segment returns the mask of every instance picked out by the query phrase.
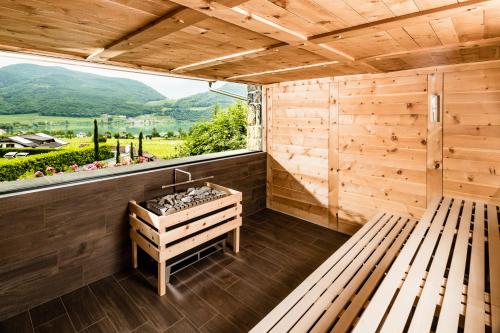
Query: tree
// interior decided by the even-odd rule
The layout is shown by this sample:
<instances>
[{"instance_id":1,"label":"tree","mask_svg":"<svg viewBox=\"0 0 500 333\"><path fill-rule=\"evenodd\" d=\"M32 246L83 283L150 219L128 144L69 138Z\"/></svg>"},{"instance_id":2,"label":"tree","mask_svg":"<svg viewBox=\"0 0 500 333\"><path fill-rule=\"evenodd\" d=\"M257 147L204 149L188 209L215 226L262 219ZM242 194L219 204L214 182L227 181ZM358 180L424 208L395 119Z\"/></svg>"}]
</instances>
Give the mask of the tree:
<instances>
[{"instance_id":1,"label":"tree","mask_svg":"<svg viewBox=\"0 0 500 333\"><path fill-rule=\"evenodd\" d=\"M214 106L213 111L213 115L217 115L220 111L221 113L221 108L219 104L220 103L216 103Z\"/></svg>"},{"instance_id":2,"label":"tree","mask_svg":"<svg viewBox=\"0 0 500 333\"><path fill-rule=\"evenodd\" d=\"M120 144L119 140L117 140L116 153L116 164L119 164L120 162Z\"/></svg>"},{"instance_id":3,"label":"tree","mask_svg":"<svg viewBox=\"0 0 500 333\"><path fill-rule=\"evenodd\" d=\"M94 119L94 134L93 138L94 146L94 157L97 162L99 159L99 141L98 128L97 121L98 120Z\"/></svg>"},{"instance_id":4,"label":"tree","mask_svg":"<svg viewBox=\"0 0 500 333\"><path fill-rule=\"evenodd\" d=\"M142 130L139 134L139 138L138 155L139 157L143 156L143 135Z\"/></svg>"},{"instance_id":5,"label":"tree","mask_svg":"<svg viewBox=\"0 0 500 333\"><path fill-rule=\"evenodd\" d=\"M154 129L153 127L151 137L160 137L160 134L155 127Z\"/></svg>"},{"instance_id":6,"label":"tree","mask_svg":"<svg viewBox=\"0 0 500 333\"><path fill-rule=\"evenodd\" d=\"M130 145L130 156L132 163L134 160L134 149L133 142L131 142Z\"/></svg>"},{"instance_id":7,"label":"tree","mask_svg":"<svg viewBox=\"0 0 500 333\"><path fill-rule=\"evenodd\" d=\"M246 148L246 134L247 116L248 106L239 102L232 105L226 109L218 112L211 121L203 121L195 123L191 128L185 139L184 143L179 152L183 155L195 155Z\"/></svg>"}]
</instances>

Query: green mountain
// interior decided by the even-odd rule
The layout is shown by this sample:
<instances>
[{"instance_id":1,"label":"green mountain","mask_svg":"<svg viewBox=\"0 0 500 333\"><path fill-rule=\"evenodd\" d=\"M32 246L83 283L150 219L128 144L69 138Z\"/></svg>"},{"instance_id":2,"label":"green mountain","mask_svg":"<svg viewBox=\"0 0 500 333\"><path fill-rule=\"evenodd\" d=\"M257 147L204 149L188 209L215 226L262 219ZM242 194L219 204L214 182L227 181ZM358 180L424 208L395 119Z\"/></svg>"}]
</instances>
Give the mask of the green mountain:
<instances>
[{"instance_id":1,"label":"green mountain","mask_svg":"<svg viewBox=\"0 0 500 333\"><path fill-rule=\"evenodd\" d=\"M196 94L176 100L166 100L149 102L145 105L150 109L150 112L164 115L168 115L176 119L181 120L195 121L199 119L206 119L211 117L215 106L218 105L219 107L224 108L234 103L237 99L217 93L209 91ZM247 92L246 85L231 83L226 83L218 89L236 94L245 96Z\"/></svg>"},{"instance_id":2,"label":"green mountain","mask_svg":"<svg viewBox=\"0 0 500 333\"><path fill-rule=\"evenodd\" d=\"M18 64L0 68L0 114L13 114L36 113L53 116L95 116L106 113L111 114L133 115L142 114L143 105L149 101L163 99L162 95L155 90L137 81L120 78L114 78L74 71L59 67L52 67L27 64Z\"/></svg>"},{"instance_id":3,"label":"green mountain","mask_svg":"<svg viewBox=\"0 0 500 333\"><path fill-rule=\"evenodd\" d=\"M157 91L138 81L127 79L109 77L75 71L60 67L28 64L17 64L0 68L0 114L21 114L36 113L49 116L82 117L94 117L104 114L135 116L154 113L171 116L176 119L193 121L210 117L216 104L224 107L234 103L235 99L212 92L197 94L176 100L167 99ZM246 95L246 89L245 85L227 84L220 89Z\"/></svg>"}]
</instances>

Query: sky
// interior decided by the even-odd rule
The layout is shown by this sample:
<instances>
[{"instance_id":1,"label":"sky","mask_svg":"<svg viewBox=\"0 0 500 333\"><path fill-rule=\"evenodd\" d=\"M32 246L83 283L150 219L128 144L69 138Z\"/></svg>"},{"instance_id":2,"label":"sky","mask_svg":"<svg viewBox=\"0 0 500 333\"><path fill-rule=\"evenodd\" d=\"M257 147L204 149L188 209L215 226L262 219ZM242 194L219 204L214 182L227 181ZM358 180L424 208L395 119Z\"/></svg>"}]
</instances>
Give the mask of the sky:
<instances>
[{"instance_id":1,"label":"sky","mask_svg":"<svg viewBox=\"0 0 500 333\"><path fill-rule=\"evenodd\" d=\"M179 78L137 73L109 69L95 68L70 64L55 63L41 59L37 60L28 59L2 54L0 54L0 68L9 65L23 63L29 63L47 66L57 66L66 68L72 70L112 77L116 77L132 79L142 82L156 90L168 98L173 99L177 99L199 93L208 91L208 82L206 81L185 79ZM219 82L216 86L220 86Z\"/></svg>"}]
</instances>

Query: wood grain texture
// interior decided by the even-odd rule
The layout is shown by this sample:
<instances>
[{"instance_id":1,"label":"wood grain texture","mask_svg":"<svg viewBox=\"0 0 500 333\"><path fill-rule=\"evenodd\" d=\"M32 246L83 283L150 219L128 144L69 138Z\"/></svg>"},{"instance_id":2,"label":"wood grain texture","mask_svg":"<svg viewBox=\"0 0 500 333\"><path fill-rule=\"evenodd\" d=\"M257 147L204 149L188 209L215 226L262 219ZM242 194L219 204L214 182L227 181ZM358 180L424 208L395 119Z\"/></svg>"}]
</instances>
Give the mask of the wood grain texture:
<instances>
[{"instance_id":1,"label":"wood grain texture","mask_svg":"<svg viewBox=\"0 0 500 333\"><path fill-rule=\"evenodd\" d=\"M226 79L265 84L337 75L386 72L431 66L458 64L499 59L500 32L498 0L406 0L402 1L382 0L368 2L357 0L289 0L285 1L249 0L200 0L147 1L95 0L58 1L46 3L35 0L20 0L0 2L1 19L0 49L46 55L75 60L86 60L135 69L143 69L172 74L177 73L214 80ZM328 61L339 61L325 66Z\"/></svg>"},{"instance_id":2,"label":"wood grain texture","mask_svg":"<svg viewBox=\"0 0 500 333\"><path fill-rule=\"evenodd\" d=\"M439 96L439 109L438 122L433 122L431 115L431 111L430 100L428 105L427 134L427 206L431 203L433 199L442 197L443 193L443 117L443 99L445 98L443 88L443 73L428 74L428 92L429 98L433 95Z\"/></svg>"},{"instance_id":3,"label":"wood grain texture","mask_svg":"<svg viewBox=\"0 0 500 333\"><path fill-rule=\"evenodd\" d=\"M330 85L330 99L329 103L330 107L329 114L329 135L328 158L328 188L329 202L328 206L329 216L329 227L337 231L339 227L338 215L339 211L338 203L339 201L339 134L339 86L338 82L332 82Z\"/></svg>"},{"instance_id":4,"label":"wood grain texture","mask_svg":"<svg viewBox=\"0 0 500 333\"><path fill-rule=\"evenodd\" d=\"M381 212L376 215L325 261L252 329L251 333L272 332L335 332L427 332L436 327L438 332L496 332L498 328L498 281L495 277L499 267L495 254L500 246L498 227L498 206L449 197L433 199L420 221L402 215Z\"/></svg>"},{"instance_id":5,"label":"wood grain texture","mask_svg":"<svg viewBox=\"0 0 500 333\"><path fill-rule=\"evenodd\" d=\"M96 298L87 286L85 286L61 297L62 301L69 316L76 330L80 331L98 321L104 318L105 315Z\"/></svg>"},{"instance_id":6,"label":"wood grain texture","mask_svg":"<svg viewBox=\"0 0 500 333\"><path fill-rule=\"evenodd\" d=\"M500 67L485 70L481 70L452 73L445 73L444 126L444 144L443 148L444 166L444 193L448 195L460 195L494 203L500 202L500 83Z\"/></svg>"},{"instance_id":7,"label":"wood grain texture","mask_svg":"<svg viewBox=\"0 0 500 333\"><path fill-rule=\"evenodd\" d=\"M140 174L133 174L126 177L14 195L0 199L0 228L7 230L9 220L3 217L10 216L19 216L12 225L12 233L3 234L0 243L0 285L0 318L6 318L26 310L41 303L72 291L124 269L130 266L130 239L128 233L128 200L142 201L162 194L161 186L172 182L172 168ZM258 211L265 207L265 153L254 154L188 165L184 168L193 173L194 178L213 175L219 184L243 191L243 213L247 214Z\"/></svg>"},{"instance_id":8,"label":"wood grain texture","mask_svg":"<svg viewBox=\"0 0 500 333\"><path fill-rule=\"evenodd\" d=\"M427 76L392 77L388 75L384 78L368 80L346 79L339 78L339 156L340 164L339 181L340 185L339 204L339 230L351 232L357 228L355 224L363 224L378 210L399 212L416 218L426 208L426 179L404 179L407 173L426 173L426 164L427 116L424 111L427 107Z\"/></svg>"},{"instance_id":9,"label":"wood grain texture","mask_svg":"<svg viewBox=\"0 0 500 333\"><path fill-rule=\"evenodd\" d=\"M332 82L311 80L291 83L287 85L279 85L267 90L272 96L268 97L267 109L268 119L268 168L267 172L268 182L268 208L286 213L328 227L330 218L328 204L329 200L328 185L329 173L328 169L330 114L330 87Z\"/></svg>"},{"instance_id":10,"label":"wood grain texture","mask_svg":"<svg viewBox=\"0 0 500 333\"><path fill-rule=\"evenodd\" d=\"M267 145L272 148L268 153L268 207L301 217L315 223L327 223L316 216L324 213L317 204L324 187L317 179L325 180L323 161L328 160L328 204L331 222L335 211L338 215L338 223L329 225L334 229L351 235L379 210L397 212L419 218L433 199L444 194L498 202L500 181L498 175L500 156L500 86L499 62L440 67L381 74L340 76L313 80L284 82L267 86L268 118L272 123L267 129ZM432 94L440 95L441 123L432 123L429 116L429 99ZM337 98L332 97L325 106L326 82L332 82L330 87L338 87ZM275 167L277 159L283 161L281 166ZM323 126L329 116L329 128ZM279 201L272 206L269 201Z\"/></svg>"}]
</instances>

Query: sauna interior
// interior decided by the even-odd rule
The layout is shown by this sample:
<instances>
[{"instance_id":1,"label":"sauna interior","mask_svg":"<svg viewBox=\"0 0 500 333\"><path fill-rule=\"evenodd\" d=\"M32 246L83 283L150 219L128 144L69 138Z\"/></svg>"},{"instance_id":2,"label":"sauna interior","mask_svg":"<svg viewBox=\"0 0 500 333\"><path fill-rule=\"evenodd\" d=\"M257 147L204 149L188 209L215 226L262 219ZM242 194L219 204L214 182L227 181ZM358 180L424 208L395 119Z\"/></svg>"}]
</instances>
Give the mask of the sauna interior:
<instances>
[{"instance_id":1,"label":"sauna interior","mask_svg":"<svg viewBox=\"0 0 500 333\"><path fill-rule=\"evenodd\" d=\"M248 147L242 150L175 159L151 168L132 169L126 173L0 192L0 332L372 332L500 332L500 0L71 0L0 0L0 53L54 62L161 76L247 84L253 104L246 128ZM216 196L169 215L143 204L161 195L187 173L194 179L208 179L207 189ZM200 259L176 271L171 261L186 253ZM0 110L8 96L0 95Z\"/></svg>"}]
</instances>

